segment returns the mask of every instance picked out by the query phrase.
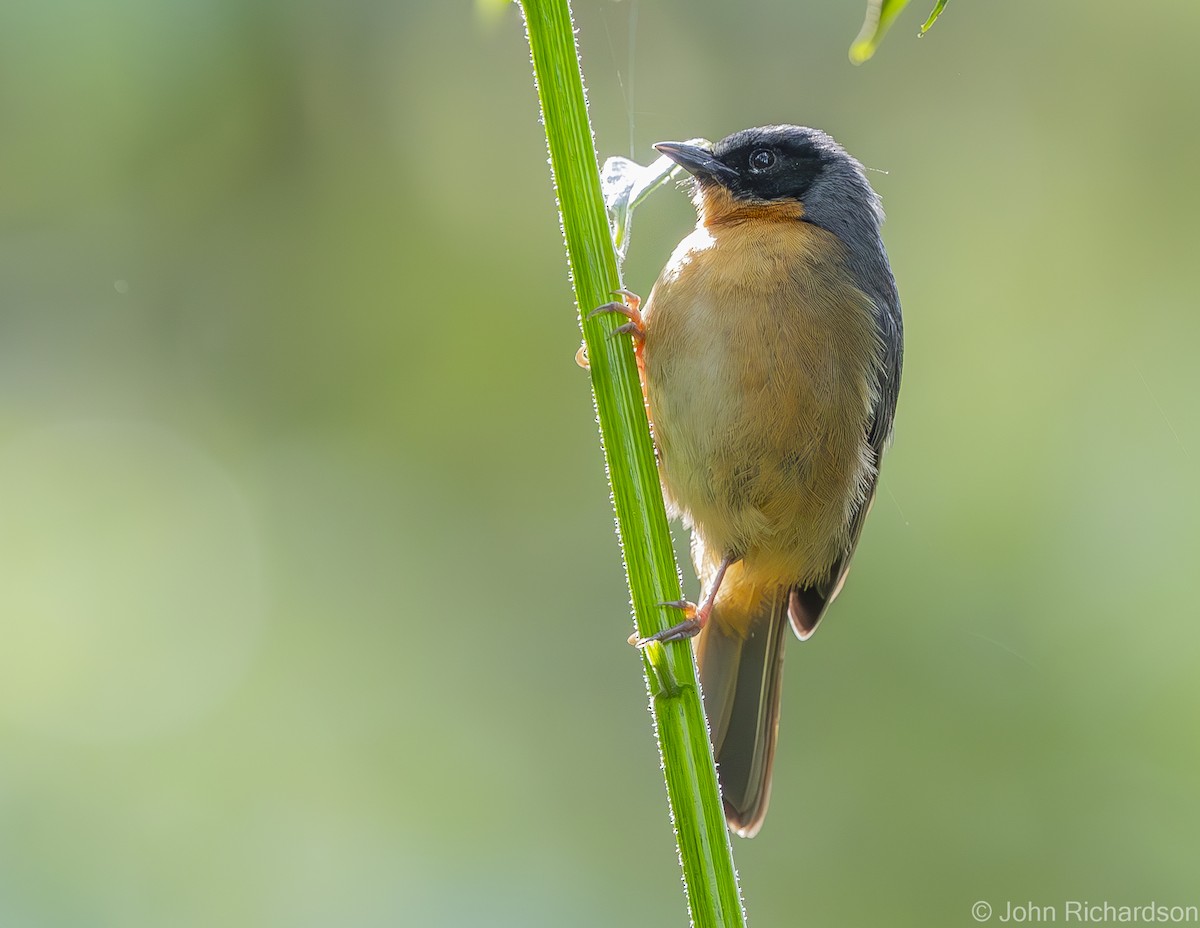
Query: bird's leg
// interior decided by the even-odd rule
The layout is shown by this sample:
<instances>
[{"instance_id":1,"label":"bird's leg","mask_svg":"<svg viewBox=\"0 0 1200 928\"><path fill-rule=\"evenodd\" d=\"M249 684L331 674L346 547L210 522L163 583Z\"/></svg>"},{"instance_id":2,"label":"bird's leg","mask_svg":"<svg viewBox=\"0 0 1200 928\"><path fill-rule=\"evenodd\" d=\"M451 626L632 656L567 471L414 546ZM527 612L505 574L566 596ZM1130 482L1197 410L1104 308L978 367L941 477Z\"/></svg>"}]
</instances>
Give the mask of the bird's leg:
<instances>
[{"instance_id":1,"label":"bird's leg","mask_svg":"<svg viewBox=\"0 0 1200 928\"><path fill-rule=\"evenodd\" d=\"M641 298L625 288L613 292L613 295L623 297L618 301L614 301L600 306L588 313L585 319L591 319L602 313L616 313L624 316L630 321L615 328L610 335L629 334L633 339L640 372L643 367L642 355L645 338L645 326L640 310ZM576 361L582 368L589 368L585 345L580 347L576 355Z\"/></svg>"},{"instance_id":2,"label":"bird's leg","mask_svg":"<svg viewBox=\"0 0 1200 928\"><path fill-rule=\"evenodd\" d=\"M619 296L624 299L604 304L591 311L586 318L590 319L602 313L615 313L625 316L629 321L613 330L612 335L629 334L633 336L635 343L640 346L644 342L645 336L644 320L640 312L641 298L627 289L621 289L613 292L613 296Z\"/></svg>"},{"instance_id":3,"label":"bird's leg","mask_svg":"<svg viewBox=\"0 0 1200 928\"><path fill-rule=\"evenodd\" d=\"M721 562L711 583L699 605L693 604L685 600L661 603L660 605L681 609L686 617L684 621L655 634L644 638L631 637L629 642L639 649L652 641L666 642L694 637L702 630L708 620L727 569L740 558L736 555L726 555Z\"/></svg>"}]
</instances>

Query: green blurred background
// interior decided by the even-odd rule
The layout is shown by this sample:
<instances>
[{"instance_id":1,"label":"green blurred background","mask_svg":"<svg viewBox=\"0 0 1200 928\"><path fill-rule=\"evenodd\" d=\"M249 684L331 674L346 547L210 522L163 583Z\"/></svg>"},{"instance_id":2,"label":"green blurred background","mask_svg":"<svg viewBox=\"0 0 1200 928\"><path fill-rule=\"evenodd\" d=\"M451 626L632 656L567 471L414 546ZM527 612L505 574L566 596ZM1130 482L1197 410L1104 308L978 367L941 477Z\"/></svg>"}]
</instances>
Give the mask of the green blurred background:
<instances>
[{"instance_id":1,"label":"green blurred background","mask_svg":"<svg viewBox=\"0 0 1200 928\"><path fill-rule=\"evenodd\" d=\"M448 3L8 0L0 19L0 926L538 926L685 925L684 902L630 622L586 376L572 361L578 338L519 12ZM1026 901L1200 904L1200 684L1198 434L1200 84L1196 0L952 3L929 37L913 37L928 9L912 7L866 67L846 62L862 3L578 0L576 14L600 151L649 159L649 144L786 120L825 127L867 164L890 212L885 234L905 305L909 345L896 439L850 584L819 637L790 651L773 807L761 837L735 847L753 925L969 925L974 901ZM668 187L639 211L626 282L643 294L694 216L685 198Z\"/></svg>"}]
</instances>

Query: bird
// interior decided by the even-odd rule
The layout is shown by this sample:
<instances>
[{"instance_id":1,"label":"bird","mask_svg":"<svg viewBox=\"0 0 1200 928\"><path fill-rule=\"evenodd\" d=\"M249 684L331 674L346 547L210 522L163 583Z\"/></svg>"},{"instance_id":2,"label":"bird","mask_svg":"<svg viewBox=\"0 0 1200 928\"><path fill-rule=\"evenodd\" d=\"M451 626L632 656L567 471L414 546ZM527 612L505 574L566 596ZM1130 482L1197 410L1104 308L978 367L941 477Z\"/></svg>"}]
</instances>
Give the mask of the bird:
<instances>
[{"instance_id":1,"label":"bird","mask_svg":"<svg viewBox=\"0 0 1200 928\"><path fill-rule=\"evenodd\" d=\"M703 590L698 605L682 602L684 621L635 644L692 637L728 827L743 838L758 834L768 807L778 726L786 628L807 641L840 591L875 494L881 459L892 435L902 366L903 328L897 288L881 236L882 206L860 163L822 130L793 125L772 125L741 130L717 142L661 142L653 147L689 173L697 225L676 247L642 307L634 293L618 290L622 299L596 310L619 312L630 320L617 330L634 336L667 510L691 529L691 554Z\"/></svg>"}]
</instances>

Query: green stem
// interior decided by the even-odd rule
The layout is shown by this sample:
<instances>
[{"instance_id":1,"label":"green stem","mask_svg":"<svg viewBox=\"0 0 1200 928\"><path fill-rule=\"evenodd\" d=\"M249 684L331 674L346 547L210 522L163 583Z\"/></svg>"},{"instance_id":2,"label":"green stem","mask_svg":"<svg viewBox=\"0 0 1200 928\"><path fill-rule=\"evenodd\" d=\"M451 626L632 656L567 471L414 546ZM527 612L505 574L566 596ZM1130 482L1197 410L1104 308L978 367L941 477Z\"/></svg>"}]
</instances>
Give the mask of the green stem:
<instances>
[{"instance_id":1,"label":"green stem","mask_svg":"<svg viewBox=\"0 0 1200 928\"><path fill-rule=\"evenodd\" d=\"M582 321L594 394L638 633L644 638L673 624L679 616L659 604L682 598L636 363L629 339L608 337L622 320L610 313ZM693 925L705 928L744 926L744 917L690 643L651 644L641 651ZM576 300L583 313L609 301L620 284L617 261L608 226L568 0L522 0Z\"/></svg>"}]
</instances>

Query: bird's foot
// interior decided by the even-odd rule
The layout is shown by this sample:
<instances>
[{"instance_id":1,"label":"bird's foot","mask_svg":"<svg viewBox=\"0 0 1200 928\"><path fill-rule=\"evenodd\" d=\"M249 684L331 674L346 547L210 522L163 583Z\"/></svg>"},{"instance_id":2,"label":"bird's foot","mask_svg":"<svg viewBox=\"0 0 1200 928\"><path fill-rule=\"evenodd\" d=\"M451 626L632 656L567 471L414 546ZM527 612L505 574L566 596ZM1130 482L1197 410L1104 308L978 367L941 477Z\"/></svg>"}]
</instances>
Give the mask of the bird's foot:
<instances>
[{"instance_id":1,"label":"bird's foot","mask_svg":"<svg viewBox=\"0 0 1200 928\"><path fill-rule=\"evenodd\" d=\"M642 357L642 351L645 339L645 329L644 320L640 312L641 298L625 288L613 292L613 295L623 297L618 301L614 301L600 306L588 313L585 319L591 319L603 313L615 313L626 317L629 321L617 327L610 333L610 337L623 334L632 335L640 368ZM581 346L576 355L576 361L579 366L587 370L589 366L585 344Z\"/></svg>"},{"instance_id":2,"label":"bird's foot","mask_svg":"<svg viewBox=\"0 0 1200 928\"><path fill-rule=\"evenodd\" d=\"M585 318L590 319L604 313L615 313L626 317L629 321L613 330L611 335L628 334L633 337L635 344L640 345L645 341L645 329L644 320L640 311L641 298L627 289L621 289L613 292L613 296L619 296L623 299L602 305L591 311Z\"/></svg>"},{"instance_id":3,"label":"bird's foot","mask_svg":"<svg viewBox=\"0 0 1200 928\"><path fill-rule=\"evenodd\" d=\"M629 643L638 648L642 648L653 641L663 643L695 637L702 630L707 621L712 608L711 601L698 606L686 600L659 603L660 606L681 609L686 618L682 622L642 639L635 634L630 636Z\"/></svg>"},{"instance_id":4,"label":"bird's foot","mask_svg":"<svg viewBox=\"0 0 1200 928\"><path fill-rule=\"evenodd\" d=\"M710 583L706 594L698 606L686 600L663 602L658 605L682 610L685 617L684 621L645 638L640 638L635 635L630 636L629 643L641 649L651 641L666 642L686 639L698 635L707 623L726 572L731 565L740 559L740 555L730 553L722 559Z\"/></svg>"}]
</instances>

